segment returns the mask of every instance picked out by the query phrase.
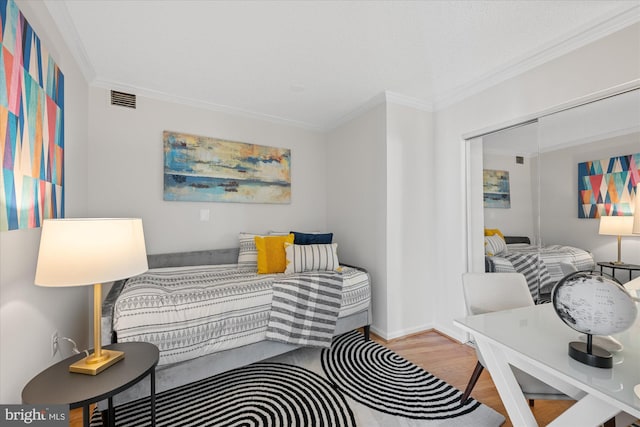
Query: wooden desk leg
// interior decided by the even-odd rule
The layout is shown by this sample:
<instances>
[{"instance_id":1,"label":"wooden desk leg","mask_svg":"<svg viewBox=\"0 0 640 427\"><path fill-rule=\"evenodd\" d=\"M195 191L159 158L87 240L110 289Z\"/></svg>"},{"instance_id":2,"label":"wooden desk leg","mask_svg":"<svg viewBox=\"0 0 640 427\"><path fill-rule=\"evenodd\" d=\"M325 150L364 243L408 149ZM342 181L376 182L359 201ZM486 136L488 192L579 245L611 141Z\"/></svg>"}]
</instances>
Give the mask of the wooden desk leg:
<instances>
[{"instance_id":1,"label":"wooden desk leg","mask_svg":"<svg viewBox=\"0 0 640 427\"><path fill-rule=\"evenodd\" d=\"M150 404L151 402L151 427L155 427L156 417L155 396L155 369L156 368L152 369L150 376L151 386Z\"/></svg>"}]
</instances>

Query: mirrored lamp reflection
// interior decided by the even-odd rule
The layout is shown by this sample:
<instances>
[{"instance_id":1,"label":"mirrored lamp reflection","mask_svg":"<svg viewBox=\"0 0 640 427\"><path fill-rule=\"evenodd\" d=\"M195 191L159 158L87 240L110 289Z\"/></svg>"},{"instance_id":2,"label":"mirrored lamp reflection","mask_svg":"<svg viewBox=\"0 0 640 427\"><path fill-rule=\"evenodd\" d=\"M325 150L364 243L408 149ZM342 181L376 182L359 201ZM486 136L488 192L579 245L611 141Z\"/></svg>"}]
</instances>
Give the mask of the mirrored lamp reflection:
<instances>
[{"instance_id":1,"label":"mirrored lamp reflection","mask_svg":"<svg viewBox=\"0 0 640 427\"><path fill-rule=\"evenodd\" d=\"M46 219L43 223L35 279L35 284L40 286L57 287L93 285L94 301L93 321L94 353L70 365L71 372L95 375L124 358L124 352L101 349L101 289L102 283L115 281L144 273L148 268L143 230L141 219L111 218L107 219L89 218L87 219Z\"/></svg>"},{"instance_id":2,"label":"mirrored lamp reflection","mask_svg":"<svg viewBox=\"0 0 640 427\"><path fill-rule=\"evenodd\" d=\"M599 235L613 235L617 236L617 260L610 263L614 264L625 264L621 260L621 240L622 236L631 236L632 234L634 218L633 216L600 216Z\"/></svg>"}]
</instances>

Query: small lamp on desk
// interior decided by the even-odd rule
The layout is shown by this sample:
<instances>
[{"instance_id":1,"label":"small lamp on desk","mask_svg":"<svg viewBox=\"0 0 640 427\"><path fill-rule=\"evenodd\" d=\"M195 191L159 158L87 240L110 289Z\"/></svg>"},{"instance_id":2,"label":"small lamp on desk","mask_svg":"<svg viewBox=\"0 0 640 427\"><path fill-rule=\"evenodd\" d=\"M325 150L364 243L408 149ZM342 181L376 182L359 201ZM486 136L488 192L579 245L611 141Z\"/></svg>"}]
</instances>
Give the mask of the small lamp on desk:
<instances>
[{"instance_id":1,"label":"small lamp on desk","mask_svg":"<svg viewBox=\"0 0 640 427\"><path fill-rule=\"evenodd\" d=\"M47 219L43 223L35 279L35 285L52 287L93 285L94 317L93 321L94 353L72 364L69 369L73 372L95 375L124 358L124 352L101 349L101 287L102 283L115 281L137 275L144 272L148 269L142 223L141 219L100 219L91 218L87 219Z\"/></svg>"},{"instance_id":2,"label":"small lamp on desk","mask_svg":"<svg viewBox=\"0 0 640 427\"><path fill-rule=\"evenodd\" d=\"M618 265L625 264L621 260L621 240L622 236L631 236L634 225L634 216L600 216L599 232L600 235L613 235L617 236L617 261L613 261L610 263Z\"/></svg>"}]
</instances>

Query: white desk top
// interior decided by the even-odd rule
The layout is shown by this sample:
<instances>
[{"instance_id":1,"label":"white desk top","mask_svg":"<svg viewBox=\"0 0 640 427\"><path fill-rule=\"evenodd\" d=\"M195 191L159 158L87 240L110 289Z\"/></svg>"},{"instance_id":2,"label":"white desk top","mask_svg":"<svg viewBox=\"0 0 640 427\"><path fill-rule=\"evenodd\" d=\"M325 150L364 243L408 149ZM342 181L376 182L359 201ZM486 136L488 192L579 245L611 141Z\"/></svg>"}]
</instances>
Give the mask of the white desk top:
<instances>
[{"instance_id":1,"label":"white desk top","mask_svg":"<svg viewBox=\"0 0 640 427\"><path fill-rule=\"evenodd\" d=\"M562 380L615 405L632 415L640 418L640 400L634 393L634 386L640 383L640 315L636 319L634 325L626 331L614 336L625 346L621 352L613 353L614 366L611 370L587 366L569 357L567 344L571 341L579 341L579 333L569 327L555 314L551 303L536 306L466 317L453 323L475 336L481 335L496 345L513 352L528 363L551 373Z\"/></svg>"}]
</instances>

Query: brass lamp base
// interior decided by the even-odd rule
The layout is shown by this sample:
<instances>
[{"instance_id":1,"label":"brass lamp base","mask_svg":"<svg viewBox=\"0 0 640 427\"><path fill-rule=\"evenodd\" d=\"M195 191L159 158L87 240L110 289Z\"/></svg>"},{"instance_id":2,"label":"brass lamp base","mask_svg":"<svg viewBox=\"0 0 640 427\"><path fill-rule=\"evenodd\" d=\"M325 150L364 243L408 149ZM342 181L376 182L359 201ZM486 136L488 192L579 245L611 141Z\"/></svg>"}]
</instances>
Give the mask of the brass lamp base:
<instances>
[{"instance_id":1,"label":"brass lamp base","mask_svg":"<svg viewBox=\"0 0 640 427\"><path fill-rule=\"evenodd\" d=\"M101 357L96 358L94 353L86 357L75 362L69 366L69 371L71 372L92 375L96 375L124 358L124 352L112 350L103 350L101 352Z\"/></svg>"}]
</instances>

